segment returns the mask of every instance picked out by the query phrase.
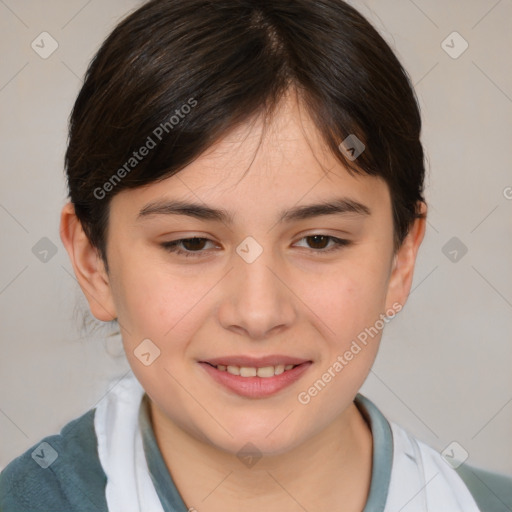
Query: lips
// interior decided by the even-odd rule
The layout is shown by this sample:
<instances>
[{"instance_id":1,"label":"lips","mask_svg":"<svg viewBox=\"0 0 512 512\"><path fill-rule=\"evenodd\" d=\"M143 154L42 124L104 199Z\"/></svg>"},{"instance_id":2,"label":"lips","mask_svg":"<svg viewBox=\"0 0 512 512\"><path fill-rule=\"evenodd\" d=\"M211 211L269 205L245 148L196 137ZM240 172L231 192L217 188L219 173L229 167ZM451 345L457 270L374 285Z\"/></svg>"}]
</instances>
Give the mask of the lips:
<instances>
[{"instance_id":1,"label":"lips","mask_svg":"<svg viewBox=\"0 0 512 512\"><path fill-rule=\"evenodd\" d=\"M207 359L199 362L209 363L213 366L224 365L222 366L252 367L258 368L281 365L299 365L308 362L308 360L284 355L271 355L258 358L247 356L230 356Z\"/></svg>"},{"instance_id":2,"label":"lips","mask_svg":"<svg viewBox=\"0 0 512 512\"><path fill-rule=\"evenodd\" d=\"M222 357L199 361L200 365L213 380L237 395L250 398L265 398L277 393L281 390L298 380L311 365L313 361L287 356L275 355L258 358L246 356L236 356Z\"/></svg>"}]
</instances>

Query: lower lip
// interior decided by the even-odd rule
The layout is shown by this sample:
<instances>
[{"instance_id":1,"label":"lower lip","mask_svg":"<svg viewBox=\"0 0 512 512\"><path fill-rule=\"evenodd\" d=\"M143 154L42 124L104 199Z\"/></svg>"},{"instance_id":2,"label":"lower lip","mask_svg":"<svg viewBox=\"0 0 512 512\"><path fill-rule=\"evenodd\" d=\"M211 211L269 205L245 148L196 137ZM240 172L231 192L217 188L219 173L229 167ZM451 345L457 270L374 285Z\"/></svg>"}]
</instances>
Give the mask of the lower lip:
<instances>
[{"instance_id":1,"label":"lower lip","mask_svg":"<svg viewBox=\"0 0 512 512\"><path fill-rule=\"evenodd\" d=\"M231 374L226 371L220 371L209 364L200 362L200 364L213 379L231 391L241 396L251 398L265 398L273 395L297 381L311 365L311 362L303 363L278 375L266 378L260 377L243 377Z\"/></svg>"}]
</instances>

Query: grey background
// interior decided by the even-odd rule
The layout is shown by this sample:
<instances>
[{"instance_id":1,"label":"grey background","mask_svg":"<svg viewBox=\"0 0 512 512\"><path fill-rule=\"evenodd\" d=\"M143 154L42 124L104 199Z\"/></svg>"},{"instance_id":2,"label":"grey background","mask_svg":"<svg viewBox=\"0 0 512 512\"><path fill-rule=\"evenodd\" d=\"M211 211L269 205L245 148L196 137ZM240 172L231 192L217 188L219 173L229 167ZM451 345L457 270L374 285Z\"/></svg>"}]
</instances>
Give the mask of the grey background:
<instances>
[{"instance_id":1,"label":"grey background","mask_svg":"<svg viewBox=\"0 0 512 512\"><path fill-rule=\"evenodd\" d=\"M512 236L512 180L510 142L512 114L512 76L510 64L512 1L371 0L350 2L369 18L395 50L411 76L419 97L424 121L423 140L428 158L427 199L430 207L427 234L419 256L412 292L402 313L387 326L376 363L362 390L386 415L441 452L454 440L468 452L470 464L512 474L512 342ZM0 369L0 466L96 405L108 391L111 380L120 378L129 370L118 337L109 335L108 325L90 332L79 329L84 310L88 310L59 237L59 214L66 197L63 164L69 114L88 63L114 25L141 2L125 0L58 1L0 0L0 104L1 178L0 199L0 323L1 346ZM30 47L44 30L58 42L58 49L45 60ZM449 55L463 48L459 36L448 38L443 49L442 42L456 30L470 45L456 60Z\"/></svg>"}]
</instances>

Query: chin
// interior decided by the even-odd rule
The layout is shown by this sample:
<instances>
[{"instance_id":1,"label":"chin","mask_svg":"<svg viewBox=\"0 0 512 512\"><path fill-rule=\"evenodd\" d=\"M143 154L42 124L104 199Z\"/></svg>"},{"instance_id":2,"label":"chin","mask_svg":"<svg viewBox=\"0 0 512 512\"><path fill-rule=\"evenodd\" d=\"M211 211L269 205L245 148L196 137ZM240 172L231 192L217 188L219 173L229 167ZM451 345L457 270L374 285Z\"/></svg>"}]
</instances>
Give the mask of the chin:
<instances>
[{"instance_id":1,"label":"chin","mask_svg":"<svg viewBox=\"0 0 512 512\"><path fill-rule=\"evenodd\" d=\"M296 432L295 428L289 425L280 424L284 418L280 417L273 422L256 422L257 424L251 423L250 418L248 416L243 420L225 425L232 437L227 434L216 435L209 438L210 443L217 448L239 457L241 452L253 450L261 455L270 456L276 456L287 452L299 445L302 437L306 437L304 433Z\"/></svg>"}]
</instances>

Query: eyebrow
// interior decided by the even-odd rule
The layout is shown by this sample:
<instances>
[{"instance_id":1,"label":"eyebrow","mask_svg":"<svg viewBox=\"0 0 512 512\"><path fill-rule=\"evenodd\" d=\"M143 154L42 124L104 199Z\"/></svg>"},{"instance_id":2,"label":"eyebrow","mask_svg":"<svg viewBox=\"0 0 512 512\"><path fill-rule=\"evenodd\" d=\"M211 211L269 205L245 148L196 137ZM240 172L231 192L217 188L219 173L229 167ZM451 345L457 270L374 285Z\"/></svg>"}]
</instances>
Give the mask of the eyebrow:
<instances>
[{"instance_id":1,"label":"eyebrow","mask_svg":"<svg viewBox=\"0 0 512 512\"><path fill-rule=\"evenodd\" d=\"M233 224L234 218L233 214L224 209L218 209L199 204L175 200L158 200L146 204L140 211L137 217L138 221L153 215L180 215L193 217L202 220L222 222L229 225ZM354 214L364 216L372 215L369 207L355 200L348 198L335 198L335 199L315 204L294 207L288 210L282 210L278 216L278 223L289 222L317 217L317 216Z\"/></svg>"}]
</instances>

